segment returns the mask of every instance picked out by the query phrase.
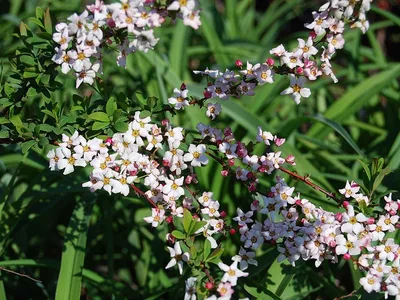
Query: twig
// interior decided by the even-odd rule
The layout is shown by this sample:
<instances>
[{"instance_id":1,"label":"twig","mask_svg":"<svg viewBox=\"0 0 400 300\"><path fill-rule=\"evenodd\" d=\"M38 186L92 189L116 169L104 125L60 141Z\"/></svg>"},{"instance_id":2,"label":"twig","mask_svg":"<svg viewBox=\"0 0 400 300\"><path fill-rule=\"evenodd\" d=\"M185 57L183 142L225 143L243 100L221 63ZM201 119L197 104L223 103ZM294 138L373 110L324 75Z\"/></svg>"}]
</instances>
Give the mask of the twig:
<instances>
[{"instance_id":1,"label":"twig","mask_svg":"<svg viewBox=\"0 0 400 300\"><path fill-rule=\"evenodd\" d=\"M205 263L201 263L200 266L201 268L205 273L210 282L214 283L215 281L213 277L211 275L208 268L203 264Z\"/></svg>"},{"instance_id":2,"label":"twig","mask_svg":"<svg viewBox=\"0 0 400 300\"><path fill-rule=\"evenodd\" d=\"M4 271L21 277L24 277L31 280L35 282L42 283L42 281L35 279L25 274L23 274L7 269L3 268L5 267L0 267L0 271Z\"/></svg>"},{"instance_id":3,"label":"twig","mask_svg":"<svg viewBox=\"0 0 400 300\"><path fill-rule=\"evenodd\" d=\"M351 292L351 293L340 297L334 298L334 300L338 300L348 298L354 296L355 293L356 295L357 291L355 290Z\"/></svg>"},{"instance_id":4,"label":"twig","mask_svg":"<svg viewBox=\"0 0 400 300\"><path fill-rule=\"evenodd\" d=\"M305 183L314 189L324 194L328 197L334 200L338 203L341 204L342 202L342 200L336 197L334 193L329 192L324 189L316 184L310 181L308 177L306 176L301 176L294 172L288 170L280 166L280 170L285 173L296 179L297 179Z\"/></svg>"},{"instance_id":5,"label":"twig","mask_svg":"<svg viewBox=\"0 0 400 300\"><path fill-rule=\"evenodd\" d=\"M154 208L158 208L158 207L153 200L152 200L141 190L133 184L130 185L135 192L145 198Z\"/></svg>"}]
</instances>

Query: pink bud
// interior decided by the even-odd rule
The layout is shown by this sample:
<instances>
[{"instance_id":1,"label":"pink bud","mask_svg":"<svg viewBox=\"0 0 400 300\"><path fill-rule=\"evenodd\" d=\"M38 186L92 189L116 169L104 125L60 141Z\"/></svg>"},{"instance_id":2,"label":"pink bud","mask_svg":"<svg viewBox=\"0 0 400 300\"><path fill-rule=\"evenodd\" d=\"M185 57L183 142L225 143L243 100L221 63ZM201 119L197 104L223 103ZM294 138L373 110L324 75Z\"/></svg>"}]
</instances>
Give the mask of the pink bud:
<instances>
[{"instance_id":1,"label":"pink bud","mask_svg":"<svg viewBox=\"0 0 400 300\"><path fill-rule=\"evenodd\" d=\"M392 210L390 212L389 210L389 214L392 216L395 216L397 214L396 211Z\"/></svg>"},{"instance_id":2,"label":"pink bud","mask_svg":"<svg viewBox=\"0 0 400 300\"><path fill-rule=\"evenodd\" d=\"M296 164L295 161L295 156L294 156L290 154L290 156L289 154L285 160L287 163L294 165Z\"/></svg>"},{"instance_id":3,"label":"pink bud","mask_svg":"<svg viewBox=\"0 0 400 300\"><path fill-rule=\"evenodd\" d=\"M107 20L107 24L110 28L114 28L116 25L115 21L111 18L108 18Z\"/></svg>"},{"instance_id":4,"label":"pink bud","mask_svg":"<svg viewBox=\"0 0 400 300\"><path fill-rule=\"evenodd\" d=\"M196 214L193 215L193 220L197 220L200 219L198 215Z\"/></svg>"},{"instance_id":5,"label":"pink bud","mask_svg":"<svg viewBox=\"0 0 400 300\"><path fill-rule=\"evenodd\" d=\"M133 170L129 172L129 175L132 176L136 176L137 174L137 170Z\"/></svg>"},{"instance_id":6,"label":"pink bud","mask_svg":"<svg viewBox=\"0 0 400 300\"><path fill-rule=\"evenodd\" d=\"M183 82L180 87L180 90L183 90L181 91L186 90L186 86Z\"/></svg>"},{"instance_id":7,"label":"pink bud","mask_svg":"<svg viewBox=\"0 0 400 300\"><path fill-rule=\"evenodd\" d=\"M189 175L185 178L185 182L188 186L192 181L193 177Z\"/></svg>"},{"instance_id":8,"label":"pink bud","mask_svg":"<svg viewBox=\"0 0 400 300\"><path fill-rule=\"evenodd\" d=\"M238 142L236 152L239 157L239 158L243 158L247 156L248 152L244 144L240 142Z\"/></svg>"},{"instance_id":9,"label":"pink bud","mask_svg":"<svg viewBox=\"0 0 400 300\"><path fill-rule=\"evenodd\" d=\"M398 223L394 226L398 229L400 228L400 223Z\"/></svg>"},{"instance_id":10,"label":"pink bud","mask_svg":"<svg viewBox=\"0 0 400 300\"><path fill-rule=\"evenodd\" d=\"M266 61L266 62L269 66L273 66L275 62L274 61L272 58L268 58Z\"/></svg>"},{"instance_id":11,"label":"pink bud","mask_svg":"<svg viewBox=\"0 0 400 300\"><path fill-rule=\"evenodd\" d=\"M346 260L350 260L351 259L351 255L349 253L345 253L343 256L344 259Z\"/></svg>"},{"instance_id":12,"label":"pink bud","mask_svg":"<svg viewBox=\"0 0 400 300\"><path fill-rule=\"evenodd\" d=\"M316 31L311 31L309 35L312 39L314 39L318 36L317 35L315 32Z\"/></svg>"},{"instance_id":13,"label":"pink bud","mask_svg":"<svg viewBox=\"0 0 400 300\"><path fill-rule=\"evenodd\" d=\"M333 248L336 247L336 241L335 240L331 240L329 243L329 246Z\"/></svg>"},{"instance_id":14,"label":"pink bud","mask_svg":"<svg viewBox=\"0 0 400 300\"><path fill-rule=\"evenodd\" d=\"M167 119L163 119L161 122L162 126L168 126L169 122L169 120Z\"/></svg>"},{"instance_id":15,"label":"pink bud","mask_svg":"<svg viewBox=\"0 0 400 300\"><path fill-rule=\"evenodd\" d=\"M259 201L258 200L254 200L252 203L253 205L257 207L259 205Z\"/></svg>"},{"instance_id":16,"label":"pink bud","mask_svg":"<svg viewBox=\"0 0 400 300\"><path fill-rule=\"evenodd\" d=\"M241 60L236 60L235 63L236 66L240 68L244 65L243 64Z\"/></svg>"},{"instance_id":17,"label":"pink bud","mask_svg":"<svg viewBox=\"0 0 400 300\"><path fill-rule=\"evenodd\" d=\"M233 135L232 129L230 127L226 127L223 132L225 133L223 134L227 137L229 137Z\"/></svg>"},{"instance_id":18,"label":"pink bud","mask_svg":"<svg viewBox=\"0 0 400 300\"><path fill-rule=\"evenodd\" d=\"M347 209L347 207L351 204L347 201L343 201L343 204L342 204L345 209Z\"/></svg>"},{"instance_id":19,"label":"pink bud","mask_svg":"<svg viewBox=\"0 0 400 300\"><path fill-rule=\"evenodd\" d=\"M173 217L172 216L168 216L166 219L166 222L169 224L173 223Z\"/></svg>"},{"instance_id":20,"label":"pink bud","mask_svg":"<svg viewBox=\"0 0 400 300\"><path fill-rule=\"evenodd\" d=\"M259 172L264 173L266 171L266 167L262 165L258 168L258 170Z\"/></svg>"},{"instance_id":21,"label":"pink bud","mask_svg":"<svg viewBox=\"0 0 400 300\"><path fill-rule=\"evenodd\" d=\"M339 212L335 214L335 219L339 222L341 222L343 217L342 213Z\"/></svg>"},{"instance_id":22,"label":"pink bud","mask_svg":"<svg viewBox=\"0 0 400 300\"><path fill-rule=\"evenodd\" d=\"M256 185L254 182L250 184L249 188L248 188L250 192L255 192L256 190Z\"/></svg>"},{"instance_id":23,"label":"pink bud","mask_svg":"<svg viewBox=\"0 0 400 300\"><path fill-rule=\"evenodd\" d=\"M254 176L255 175L251 172L248 172L246 176L248 179L252 179Z\"/></svg>"},{"instance_id":24,"label":"pink bud","mask_svg":"<svg viewBox=\"0 0 400 300\"><path fill-rule=\"evenodd\" d=\"M111 137L107 137L105 143L110 146L111 145L113 144L113 141Z\"/></svg>"},{"instance_id":25,"label":"pink bud","mask_svg":"<svg viewBox=\"0 0 400 300\"><path fill-rule=\"evenodd\" d=\"M212 97L212 93L208 91L204 91L203 94L205 99L210 99Z\"/></svg>"},{"instance_id":26,"label":"pink bud","mask_svg":"<svg viewBox=\"0 0 400 300\"><path fill-rule=\"evenodd\" d=\"M279 138L275 137L274 140L275 143L278 147L284 144L285 142L285 138Z\"/></svg>"},{"instance_id":27,"label":"pink bud","mask_svg":"<svg viewBox=\"0 0 400 300\"><path fill-rule=\"evenodd\" d=\"M163 166L165 167L169 167L169 161L167 160L163 160Z\"/></svg>"},{"instance_id":28,"label":"pink bud","mask_svg":"<svg viewBox=\"0 0 400 300\"><path fill-rule=\"evenodd\" d=\"M206 281L205 288L208 290L212 290L214 288L214 284L212 282L208 281L207 283Z\"/></svg>"},{"instance_id":29,"label":"pink bud","mask_svg":"<svg viewBox=\"0 0 400 300\"><path fill-rule=\"evenodd\" d=\"M110 45L114 42L110 39L107 39L106 42L109 46Z\"/></svg>"},{"instance_id":30,"label":"pink bud","mask_svg":"<svg viewBox=\"0 0 400 300\"><path fill-rule=\"evenodd\" d=\"M175 244L175 238L172 234L168 234L167 237L167 241L171 244Z\"/></svg>"},{"instance_id":31,"label":"pink bud","mask_svg":"<svg viewBox=\"0 0 400 300\"><path fill-rule=\"evenodd\" d=\"M119 172L120 171L120 167L119 166L115 166L114 169L115 172Z\"/></svg>"},{"instance_id":32,"label":"pink bud","mask_svg":"<svg viewBox=\"0 0 400 300\"><path fill-rule=\"evenodd\" d=\"M302 74L304 70L303 69L302 67L298 67L296 70L297 75L298 74Z\"/></svg>"},{"instance_id":33,"label":"pink bud","mask_svg":"<svg viewBox=\"0 0 400 300\"><path fill-rule=\"evenodd\" d=\"M217 141L216 139L216 143L218 146L223 143L223 140L218 139Z\"/></svg>"},{"instance_id":34,"label":"pink bud","mask_svg":"<svg viewBox=\"0 0 400 300\"><path fill-rule=\"evenodd\" d=\"M221 218L225 218L227 215L226 211L221 211L220 216Z\"/></svg>"},{"instance_id":35,"label":"pink bud","mask_svg":"<svg viewBox=\"0 0 400 300\"><path fill-rule=\"evenodd\" d=\"M368 217L367 224L369 224L370 225L375 223L375 219L371 217L369 219Z\"/></svg>"},{"instance_id":36,"label":"pink bud","mask_svg":"<svg viewBox=\"0 0 400 300\"><path fill-rule=\"evenodd\" d=\"M273 246L274 245L276 244L276 240L272 239L271 238L270 242Z\"/></svg>"},{"instance_id":37,"label":"pink bud","mask_svg":"<svg viewBox=\"0 0 400 300\"><path fill-rule=\"evenodd\" d=\"M236 230L232 228L232 229L229 230L229 232L232 236L233 235L236 233Z\"/></svg>"},{"instance_id":38,"label":"pink bud","mask_svg":"<svg viewBox=\"0 0 400 300\"><path fill-rule=\"evenodd\" d=\"M234 159L229 159L228 162L229 166L232 166L230 167L234 166L235 162Z\"/></svg>"},{"instance_id":39,"label":"pink bud","mask_svg":"<svg viewBox=\"0 0 400 300\"><path fill-rule=\"evenodd\" d=\"M227 170L222 170L221 173L222 176L224 177L228 176L229 171Z\"/></svg>"},{"instance_id":40,"label":"pink bud","mask_svg":"<svg viewBox=\"0 0 400 300\"><path fill-rule=\"evenodd\" d=\"M300 199L299 199L295 201L295 204L299 206L303 205L302 204Z\"/></svg>"}]
</instances>

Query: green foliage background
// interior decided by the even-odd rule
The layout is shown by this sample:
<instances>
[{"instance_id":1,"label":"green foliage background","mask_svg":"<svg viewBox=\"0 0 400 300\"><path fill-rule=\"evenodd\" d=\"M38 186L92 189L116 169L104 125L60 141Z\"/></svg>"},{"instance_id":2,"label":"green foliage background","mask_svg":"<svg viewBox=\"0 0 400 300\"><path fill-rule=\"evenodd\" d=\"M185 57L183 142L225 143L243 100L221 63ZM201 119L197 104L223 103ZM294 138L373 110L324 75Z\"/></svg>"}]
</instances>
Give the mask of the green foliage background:
<instances>
[{"instance_id":1,"label":"green foliage background","mask_svg":"<svg viewBox=\"0 0 400 300\"><path fill-rule=\"evenodd\" d=\"M201 0L203 26L197 32L179 22L156 30L156 35L161 38L154 51L130 55L126 69L116 67L113 55L107 56L104 63L103 88L100 94L87 85L76 91L74 76L58 76L63 86L52 86L51 77L40 82L49 91L37 90L22 99L26 108L18 112L22 123L18 132L24 140L28 136L46 137L38 144L4 144L0 145L0 266L40 279L41 283L3 271L1 275L0 299L53 299L57 293L57 299L74 299L78 294L84 299L175 299L183 295L184 280L175 269L163 270L170 258L165 246L166 228L153 229L142 220L151 213L148 204L134 195L128 197L112 196L101 192L92 194L80 185L88 179L88 170L81 169L69 176L49 171L46 156L49 147L45 140L59 138L60 133L84 128L88 137L101 133L106 135L122 129L129 116L129 112L137 103L138 92L147 97L156 97L166 103L174 88L185 82L193 95L201 95L206 82L191 73L191 69L234 68L235 59L259 63L269 57L269 50L282 42L288 50L297 46L296 38L308 36L301 24L310 20L312 10L318 8L315 2L272 0L267 9L256 9L255 2L250 0L230 0L222 1ZM239 139L246 142L255 139L257 125L287 139L283 152L296 155L296 171L302 175L310 175L312 180L332 192L343 186L347 179L362 182L363 171L358 159L369 163L373 158L382 157L393 172L386 177L375 195L397 189L400 178L399 88L400 64L383 50L379 34L400 30L400 19L395 14L373 7L370 16L372 26L365 36L358 30L347 31L345 48L336 55L334 67L340 83L333 84L329 77L310 84L312 96L296 106L292 100L279 94L288 84L287 78L277 76L275 84L258 87L255 96L223 102L223 113L216 126L231 126ZM276 252L269 249L259 251L259 268L250 270L252 275L243 288L239 288L240 295L264 298L267 289L283 299L329 299L347 294L358 287L361 274L343 261L336 265L323 264L318 270L310 263L301 263L295 268L275 262ZM23 44L13 33L19 33L19 22L24 21L35 31L37 27L26 19L35 16L35 7L50 8L53 24L84 8L84 1L30 1L12 0L0 9L0 36L1 90L10 79L13 71L7 59ZM229 179L219 176L220 166L212 163L198 174L200 183L199 190L210 190L232 217L238 206L246 210L250 203L249 193ZM189 133L200 122L209 123L204 111L190 107L171 119L173 123L185 127ZM288 180L307 198L326 209L337 211L335 203L301 183ZM115 96L122 113L104 121L93 118L93 112L106 112L106 104L110 95ZM238 237L227 237L225 255L232 256L237 253ZM266 191L273 183L273 177L265 177L260 181ZM5 99L0 106L0 117L4 117ZM35 130L31 123L48 125ZM43 75L53 71L44 67ZM77 285L82 277L84 286ZM6 124L0 123L4 133Z\"/></svg>"}]
</instances>

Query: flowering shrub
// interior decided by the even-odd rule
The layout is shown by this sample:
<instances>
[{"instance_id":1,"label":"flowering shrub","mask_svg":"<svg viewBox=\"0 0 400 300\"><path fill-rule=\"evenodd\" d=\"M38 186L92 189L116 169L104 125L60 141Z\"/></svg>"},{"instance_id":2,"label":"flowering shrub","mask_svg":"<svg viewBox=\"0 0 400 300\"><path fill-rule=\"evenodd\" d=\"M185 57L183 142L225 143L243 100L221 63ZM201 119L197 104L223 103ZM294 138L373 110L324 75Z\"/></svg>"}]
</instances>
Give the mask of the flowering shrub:
<instances>
[{"instance_id":1,"label":"flowering shrub","mask_svg":"<svg viewBox=\"0 0 400 300\"><path fill-rule=\"evenodd\" d=\"M282 95L290 95L297 105L303 105L302 98L310 98L315 89L307 84L327 75L337 84L338 79L333 70L336 50L345 49L347 28L358 28L365 34L370 26L366 17L371 1L329 1L314 12L305 27L309 32L307 37L298 38L295 47L280 45L270 50L263 63L235 60L234 67L223 71L216 69L194 70L194 74L205 76L207 83L193 88L187 83L182 83L168 92L162 84L160 98L135 91L132 96L116 92L103 73L109 66L109 53L117 52L116 63L129 71L129 56L150 55L164 37L156 38L156 28L179 22L196 30L203 24L206 36L211 34L209 22L201 21L202 7L197 0L150 1L146 0L122 0L108 5L98 0L79 14L75 13L53 28L49 11L37 10L37 17L33 21L38 27L37 33L22 22L19 36L25 47L14 55L15 82L7 82L1 90L3 111L1 141L10 144L22 142L21 147L25 157L34 151L40 151L49 160L49 169L76 179L71 188L87 188L94 196L78 191L85 196L77 200L66 234L55 298L77 299L81 295L82 275L99 284L98 289L129 297L121 287L114 284L112 275L106 282L112 287L101 286L103 281L83 268L86 245L91 243L88 231L97 196L102 194L101 210L109 225L117 220L112 218L110 201L122 193L122 198L146 203L143 216L130 222L144 221L147 225L143 230L157 232L168 258L162 268L172 275L175 267L183 279L170 282L169 286L178 283L186 299L227 299L247 296L280 299L293 276L292 271L281 271L284 277L278 287L270 286L265 276L254 277L270 266L290 265L294 268L312 259L316 272L321 265L339 264L341 269L348 262L357 279L350 294L340 293L338 297L364 296L373 292L378 297L398 296L400 287L398 234L400 203L393 192L381 186L390 171L383 158L357 162L363 173L362 181L348 171L345 186L336 193L331 191L331 186L310 163L306 163L283 130L272 133L262 119L248 120L246 139L235 122L227 126L223 121L225 110L232 114L240 98L251 96L257 98L264 84L278 84L287 74L290 83L278 92ZM83 96L74 95L68 108L51 96L64 87L56 79L63 74L75 73L75 88L89 89ZM338 123L320 115L311 118L335 130L360 156L364 155L347 131ZM224 180L245 195L246 202L223 201L222 185ZM192 128L175 125L174 121L182 117L182 111L195 115L203 111L210 120L194 121ZM143 272L148 272L153 250L146 241L147 268L142 270L137 264L137 276L144 286ZM31 113L26 98L40 95L39 114ZM314 203L315 195L303 192L307 185L330 200ZM384 83L400 70L397 65L375 81ZM113 246L108 246L109 274L113 272ZM316 138L308 138L312 143L323 144ZM306 176L304 165L314 173ZM156 65L158 85L162 81ZM206 184L207 178L220 184ZM319 290L306 291L305 297ZM92 99L95 92L102 99ZM245 119L256 115L245 113ZM134 240L140 242L136 230ZM231 246L238 251L232 255ZM295 298L302 298L300 291Z\"/></svg>"}]
</instances>

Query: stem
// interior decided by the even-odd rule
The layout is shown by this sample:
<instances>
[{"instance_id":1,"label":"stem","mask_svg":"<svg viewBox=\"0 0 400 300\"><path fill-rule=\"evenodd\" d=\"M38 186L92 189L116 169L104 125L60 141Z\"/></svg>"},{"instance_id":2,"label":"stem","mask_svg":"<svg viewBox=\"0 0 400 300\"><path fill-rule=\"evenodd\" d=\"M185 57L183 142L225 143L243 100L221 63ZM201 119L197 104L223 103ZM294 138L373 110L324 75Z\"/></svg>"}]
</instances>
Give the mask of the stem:
<instances>
[{"instance_id":1,"label":"stem","mask_svg":"<svg viewBox=\"0 0 400 300\"><path fill-rule=\"evenodd\" d=\"M213 277L211 275L208 268L203 264L205 263L201 263L200 266L201 268L205 273L210 282L214 283L215 281Z\"/></svg>"},{"instance_id":2,"label":"stem","mask_svg":"<svg viewBox=\"0 0 400 300\"><path fill-rule=\"evenodd\" d=\"M41 283L41 281L33 278L25 274L23 274L10 270L6 269L2 267L0 267L0 270L3 271L16 275L21 276L19 277L24 277L33 281Z\"/></svg>"},{"instance_id":3,"label":"stem","mask_svg":"<svg viewBox=\"0 0 400 300\"><path fill-rule=\"evenodd\" d=\"M280 170L285 173L296 179L301 181L308 185L314 189L324 194L328 197L334 200L339 204L341 204L343 200L337 198L335 194L327 191L321 187L314 183L310 181L309 177L307 176L301 176L294 172L288 170L280 166Z\"/></svg>"},{"instance_id":4,"label":"stem","mask_svg":"<svg viewBox=\"0 0 400 300\"><path fill-rule=\"evenodd\" d=\"M351 294L344 295L340 297L334 298L334 300L338 300L347 298L351 297L355 295L357 291L355 290L350 293Z\"/></svg>"},{"instance_id":5,"label":"stem","mask_svg":"<svg viewBox=\"0 0 400 300\"><path fill-rule=\"evenodd\" d=\"M135 192L146 199L153 207L157 209L158 207L153 200L152 200L141 190L133 184L130 185Z\"/></svg>"}]
</instances>

